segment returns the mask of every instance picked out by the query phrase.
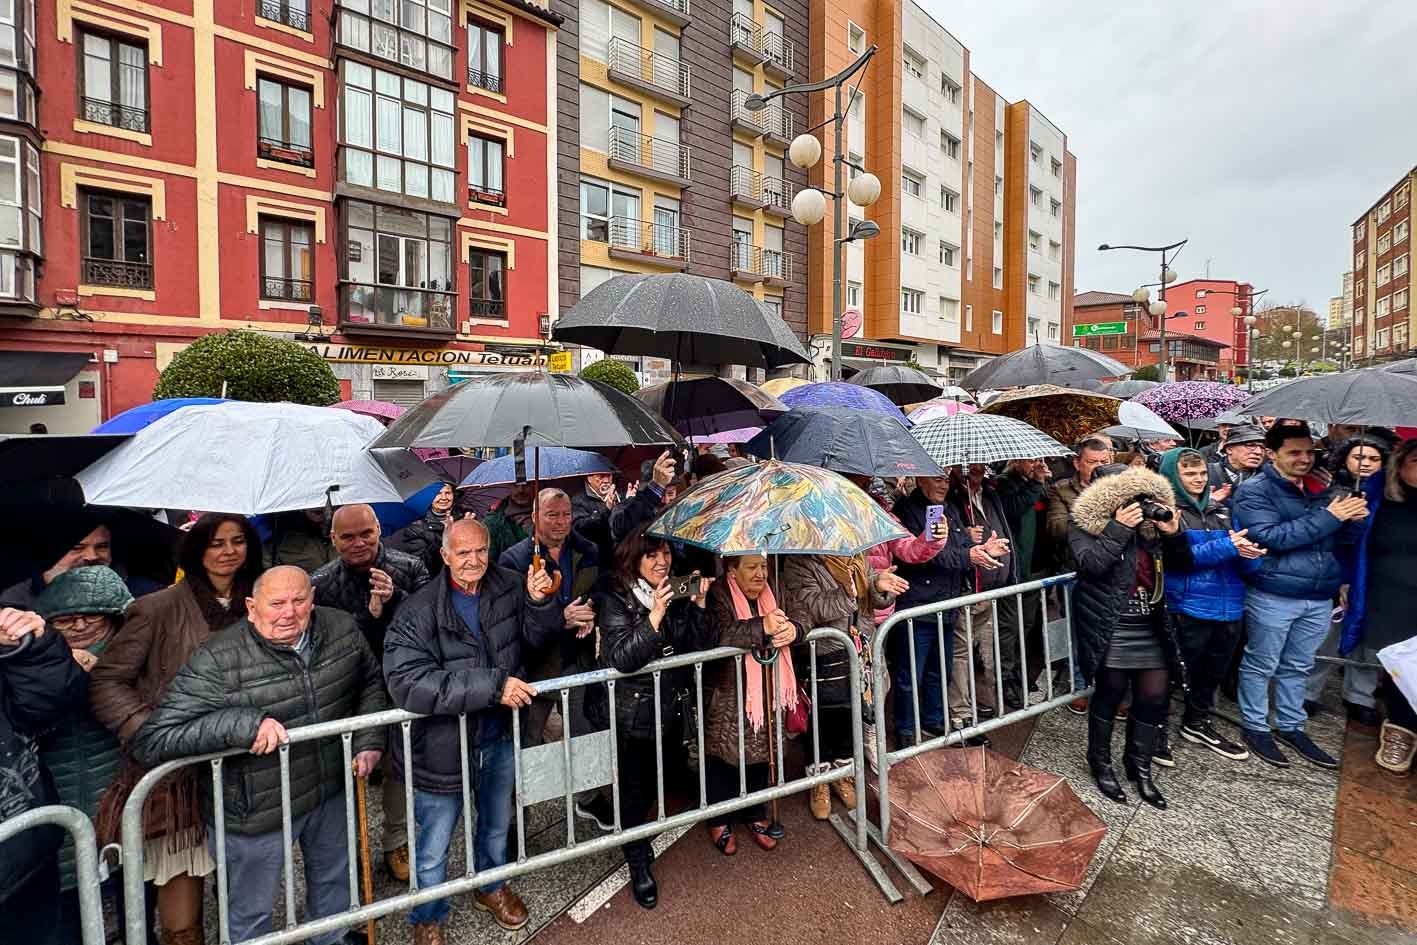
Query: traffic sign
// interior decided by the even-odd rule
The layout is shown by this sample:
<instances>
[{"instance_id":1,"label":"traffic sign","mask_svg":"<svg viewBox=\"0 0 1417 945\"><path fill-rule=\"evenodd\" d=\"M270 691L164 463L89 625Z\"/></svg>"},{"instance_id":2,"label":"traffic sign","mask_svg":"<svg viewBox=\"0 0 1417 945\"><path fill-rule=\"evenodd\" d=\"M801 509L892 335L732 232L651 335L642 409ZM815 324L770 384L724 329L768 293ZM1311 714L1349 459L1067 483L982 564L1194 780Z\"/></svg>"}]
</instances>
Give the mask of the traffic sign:
<instances>
[{"instance_id":1,"label":"traffic sign","mask_svg":"<svg viewBox=\"0 0 1417 945\"><path fill-rule=\"evenodd\" d=\"M1106 323L1074 324L1072 331L1073 337L1086 337L1102 335L1121 335L1127 333L1126 322L1107 322Z\"/></svg>"},{"instance_id":2,"label":"traffic sign","mask_svg":"<svg viewBox=\"0 0 1417 945\"><path fill-rule=\"evenodd\" d=\"M572 369L572 353L569 351L552 352L548 359L549 370L553 373L569 373Z\"/></svg>"}]
</instances>

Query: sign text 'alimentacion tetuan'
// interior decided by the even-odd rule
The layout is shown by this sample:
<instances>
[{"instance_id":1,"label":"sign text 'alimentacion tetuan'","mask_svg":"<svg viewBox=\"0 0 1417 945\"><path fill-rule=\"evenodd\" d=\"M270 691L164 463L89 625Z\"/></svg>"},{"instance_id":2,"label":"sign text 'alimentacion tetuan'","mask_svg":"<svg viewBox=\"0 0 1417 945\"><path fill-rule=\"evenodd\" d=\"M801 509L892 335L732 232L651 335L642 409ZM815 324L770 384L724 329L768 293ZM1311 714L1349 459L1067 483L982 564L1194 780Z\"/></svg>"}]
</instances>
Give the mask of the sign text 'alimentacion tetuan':
<instances>
[{"instance_id":1,"label":"sign text 'alimentacion tetuan'","mask_svg":"<svg viewBox=\"0 0 1417 945\"><path fill-rule=\"evenodd\" d=\"M546 360L544 355L530 353L495 351L475 351L446 348L430 348L424 349L320 343L310 343L305 346L328 362L457 367L462 366L496 366L532 368L544 365Z\"/></svg>"}]
</instances>

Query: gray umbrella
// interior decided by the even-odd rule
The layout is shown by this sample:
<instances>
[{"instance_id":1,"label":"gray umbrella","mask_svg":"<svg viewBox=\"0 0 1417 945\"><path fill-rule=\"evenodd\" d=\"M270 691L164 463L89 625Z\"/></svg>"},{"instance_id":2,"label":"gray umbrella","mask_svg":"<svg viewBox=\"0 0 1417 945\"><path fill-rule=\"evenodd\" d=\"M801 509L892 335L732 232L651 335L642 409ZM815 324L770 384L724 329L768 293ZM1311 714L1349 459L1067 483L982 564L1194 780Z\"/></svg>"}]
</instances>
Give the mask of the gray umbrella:
<instances>
[{"instance_id":1,"label":"gray umbrella","mask_svg":"<svg viewBox=\"0 0 1417 945\"><path fill-rule=\"evenodd\" d=\"M927 401L942 395L942 387L921 371L904 365L878 365L861 371L851 377L848 383L871 388L882 393L898 406Z\"/></svg>"},{"instance_id":2,"label":"gray umbrella","mask_svg":"<svg viewBox=\"0 0 1417 945\"><path fill-rule=\"evenodd\" d=\"M1388 372L1413 375L1417 375L1417 358L1408 358L1381 365L1380 369Z\"/></svg>"},{"instance_id":3,"label":"gray umbrella","mask_svg":"<svg viewBox=\"0 0 1417 945\"><path fill-rule=\"evenodd\" d=\"M1116 381L1103 384L1099 389L1101 393L1121 398L1130 398L1154 386L1158 386L1159 382L1153 381L1129 379L1129 380Z\"/></svg>"},{"instance_id":4,"label":"gray umbrella","mask_svg":"<svg viewBox=\"0 0 1417 945\"><path fill-rule=\"evenodd\" d=\"M590 292L555 322L553 336L556 341L592 347L611 354L661 357L689 364L737 364L761 368L775 368L812 361L791 329L741 288L727 281L679 273L671 274L616 276Z\"/></svg>"},{"instance_id":5,"label":"gray umbrella","mask_svg":"<svg viewBox=\"0 0 1417 945\"><path fill-rule=\"evenodd\" d=\"M1299 378L1248 400L1236 408L1238 412L1253 416L1267 416L1350 425L1385 426L1411 425L1417 422L1417 377L1389 371L1364 369L1342 373Z\"/></svg>"},{"instance_id":6,"label":"gray umbrella","mask_svg":"<svg viewBox=\"0 0 1417 945\"><path fill-rule=\"evenodd\" d=\"M785 404L748 382L729 378L705 377L670 382L640 389L633 396L654 412L665 418L678 432L691 436L705 436L735 430L766 425L790 410Z\"/></svg>"},{"instance_id":7,"label":"gray umbrella","mask_svg":"<svg viewBox=\"0 0 1417 945\"><path fill-rule=\"evenodd\" d=\"M1110 357L1085 348L1038 343L992 359L969 373L961 382L961 386L975 390L1028 386L1036 384L1054 384L1060 386L1077 386L1078 382L1099 380L1128 374L1132 369Z\"/></svg>"}]
</instances>

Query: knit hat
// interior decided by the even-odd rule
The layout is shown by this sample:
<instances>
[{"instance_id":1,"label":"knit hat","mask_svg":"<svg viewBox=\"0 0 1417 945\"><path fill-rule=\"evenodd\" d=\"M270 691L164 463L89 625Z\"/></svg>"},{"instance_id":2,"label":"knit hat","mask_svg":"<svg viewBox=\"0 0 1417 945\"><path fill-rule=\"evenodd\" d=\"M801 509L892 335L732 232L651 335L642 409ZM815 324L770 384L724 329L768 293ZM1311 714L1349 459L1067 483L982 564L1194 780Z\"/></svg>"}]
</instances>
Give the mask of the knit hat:
<instances>
[{"instance_id":1,"label":"knit hat","mask_svg":"<svg viewBox=\"0 0 1417 945\"><path fill-rule=\"evenodd\" d=\"M79 614L100 614L121 617L134 599L122 578L111 568L99 565L76 568L60 573L38 598L35 609L46 621L55 617Z\"/></svg>"}]
</instances>

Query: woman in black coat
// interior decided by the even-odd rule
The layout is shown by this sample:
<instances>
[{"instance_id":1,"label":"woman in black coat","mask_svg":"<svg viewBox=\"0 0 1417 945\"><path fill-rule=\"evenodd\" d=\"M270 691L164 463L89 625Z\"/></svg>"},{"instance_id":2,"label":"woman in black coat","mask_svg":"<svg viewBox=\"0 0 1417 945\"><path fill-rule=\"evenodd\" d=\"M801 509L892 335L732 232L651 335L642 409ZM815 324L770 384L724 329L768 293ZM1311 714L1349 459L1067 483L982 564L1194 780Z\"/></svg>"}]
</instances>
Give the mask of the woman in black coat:
<instances>
[{"instance_id":1,"label":"woman in black coat","mask_svg":"<svg viewBox=\"0 0 1417 945\"><path fill-rule=\"evenodd\" d=\"M649 662L681 653L710 649L717 645L718 629L705 612L706 594L714 578L699 578L698 594L691 598L674 600L670 583L672 552L668 542L645 535L643 525L630 532L616 548L614 585L599 603L599 653L601 665L626 674L640 672ZM678 754L669 744L696 703L692 668L665 672L660 678L660 733L655 730L654 680L651 675L634 676L616 682L615 707L621 826L626 829L646 823L657 798L655 738L666 739L662 755L667 763ZM649 840L638 840L623 845L634 897L643 908L653 908L657 902L657 887L650 868L654 855ZM587 711L595 723L597 714L605 715L604 690L588 694Z\"/></svg>"},{"instance_id":2,"label":"woman in black coat","mask_svg":"<svg viewBox=\"0 0 1417 945\"><path fill-rule=\"evenodd\" d=\"M1179 658L1166 624L1163 562L1189 565L1190 551L1174 507L1174 494L1167 479L1146 469L1111 466L1098 469L1072 509L1067 540L1078 574L1072 613L1078 646L1076 658L1083 675L1096 686L1090 703L1088 759L1093 776L1102 794L1122 804L1127 798L1116 778L1111 759L1111 741L1116 710L1130 687L1132 695L1123 765L1143 800L1159 809L1168 806L1151 778L1151 756L1161 743L1169 694L1169 664Z\"/></svg>"}]
</instances>

